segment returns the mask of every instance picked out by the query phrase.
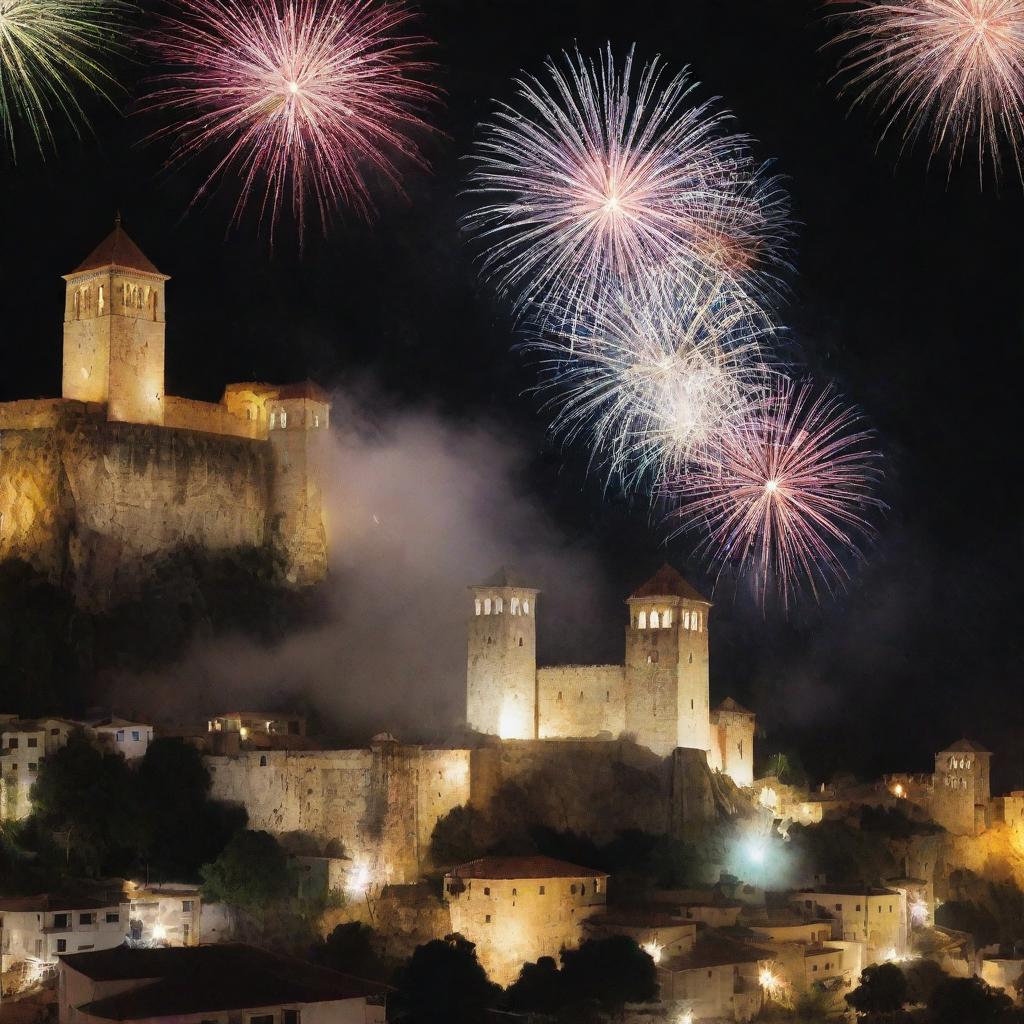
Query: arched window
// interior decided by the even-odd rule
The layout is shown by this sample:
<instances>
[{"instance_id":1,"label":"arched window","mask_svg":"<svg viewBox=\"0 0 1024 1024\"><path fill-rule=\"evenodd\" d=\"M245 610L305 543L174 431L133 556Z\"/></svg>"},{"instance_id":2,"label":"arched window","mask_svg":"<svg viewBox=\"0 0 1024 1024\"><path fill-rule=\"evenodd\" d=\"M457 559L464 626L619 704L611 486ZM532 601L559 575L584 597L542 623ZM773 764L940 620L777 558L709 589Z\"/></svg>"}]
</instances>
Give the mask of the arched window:
<instances>
[{"instance_id":1,"label":"arched window","mask_svg":"<svg viewBox=\"0 0 1024 1024\"><path fill-rule=\"evenodd\" d=\"M682 628L685 630L689 630L690 626L690 610L684 610L682 618Z\"/></svg>"},{"instance_id":2,"label":"arched window","mask_svg":"<svg viewBox=\"0 0 1024 1024\"><path fill-rule=\"evenodd\" d=\"M478 617L481 613L482 609L482 605L481 601L478 597L475 601L475 613Z\"/></svg>"},{"instance_id":3,"label":"arched window","mask_svg":"<svg viewBox=\"0 0 1024 1024\"><path fill-rule=\"evenodd\" d=\"M670 628L672 624L672 613L671 609L666 609L663 613L662 620L662 624L663 628Z\"/></svg>"},{"instance_id":4,"label":"arched window","mask_svg":"<svg viewBox=\"0 0 1024 1024\"><path fill-rule=\"evenodd\" d=\"M492 602L490 597L484 599L484 615L490 615L492 611Z\"/></svg>"},{"instance_id":5,"label":"arched window","mask_svg":"<svg viewBox=\"0 0 1024 1024\"><path fill-rule=\"evenodd\" d=\"M640 611L638 618L638 628L642 630L647 628L647 622L646 611Z\"/></svg>"},{"instance_id":6,"label":"arched window","mask_svg":"<svg viewBox=\"0 0 1024 1024\"><path fill-rule=\"evenodd\" d=\"M524 644L523 637L519 637L518 640L518 646L523 648Z\"/></svg>"},{"instance_id":7,"label":"arched window","mask_svg":"<svg viewBox=\"0 0 1024 1024\"><path fill-rule=\"evenodd\" d=\"M529 616L530 612L530 606L529 601L524 599L522 603L523 615Z\"/></svg>"},{"instance_id":8,"label":"arched window","mask_svg":"<svg viewBox=\"0 0 1024 1024\"><path fill-rule=\"evenodd\" d=\"M652 610L650 614L650 629L659 629L659 614L657 610Z\"/></svg>"},{"instance_id":9,"label":"arched window","mask_svg":"<svg viewBox=\"0 0 1024 1024\"><path fill-rule=\"evenodd\" d=\"M503 611L503 598L499 595L495 600L495 613L500 615Z\"/></svg>"}]
</instances>

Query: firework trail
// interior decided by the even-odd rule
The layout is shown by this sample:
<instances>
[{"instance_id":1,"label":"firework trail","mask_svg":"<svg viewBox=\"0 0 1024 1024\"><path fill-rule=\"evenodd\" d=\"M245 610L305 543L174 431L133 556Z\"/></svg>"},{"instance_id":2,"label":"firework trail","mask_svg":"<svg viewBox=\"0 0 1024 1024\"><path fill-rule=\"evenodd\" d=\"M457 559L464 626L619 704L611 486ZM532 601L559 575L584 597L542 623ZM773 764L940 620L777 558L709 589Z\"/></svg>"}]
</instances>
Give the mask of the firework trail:
<instances>
[{"instance_id":1,"label":"firework trail","mask_svg":"<svg viewBox=\"0 0 1024 1024\"><path fill-rule=\"evenodd\" d=\"M411 134L427 127L423 112L439 97L437 88L419 77L434 66L417 57L427 40L398 34L413 15L402 3L376 3L371 0L181 0L181 15L166 21L154 40L158 55L174 69L160 80L145 106L178 114L176 122L157 134L176 137L172 163L212 150L218 154L214 167L196 197L196 201L217 182L240 188L233 217L238 220L250 203L258 203L261 217L274 227L288 201L302 236L307 205L314 203L325 231L331 214L343 204L368 217L373 208L364 170L371 167L399 187L398 157L424 167L425 161Z\"/></svg>"},{"instance_id":2,"label":"firework trail","mask_svg":"<svg viewBox=\"0 0 1024 1024\"><path fill-rule=\"evenodd\" d=\"M15 124L25 122L41 154L55 143L50 120L55 113L66 118L78 134L85 115L75 93L78 86L110 99L108 93L117 84L102 60L124 49L122 18L129 6L119 0L0 0L0 132L11 153L15 154Z\"/></svg>"},{"instance_id":3,"label":"firework trail","mask_svg":"<svg viewBox=\"0 0 1024 1024\"><path fill-rule=\"evenodd\" d=\"M951 170L971 146L975 147L981 177L987 158L998 176L1000 169L1000 144L1008 143L1020 174L1020 153L1024 124L1024 0L858 0L856 8L845 14L848 27L835 42L852 44L841 62L839 75L846 79L845 89L856 94L855 102L875 105L884 115L883 137L898 123L902 123L904 147L924 134L930 137L931 156L948 149Z\"/></svg>"},{"instance_id":4,"label":"firework trail","mask_svg":"<svg viewBox=\"0 0 1024 1024\"><path fill-rule=\"evenodd\" d=\"M628 488L660 483L678 474L686 463L711 446L745 414L752 399L767 385L761 347L773 329L765 314L738 289L730 275L720 271L715 276L662 274L651 280L628 283L611 291L593 319L585 323L566 317L529 347L543 358L541 392L551 392L550 403L557 409L552 431L570 441L585 435L595 460Z\"/></svg>"},{"instance_id":5,"label":"firework trail","mask_svg":"<svg viewBox=\"0 0 1024 1024\"><path fill-rule=\"evenodd\" d=\"M564 67L548 59L546 81L527 75L516 81L520 109L502 104L490 122L482 125L469 182L482 204L463 220L482 245L482 272L512 299L518 314L590 314L607 284L630 283L660 269L692 264L713 273L725 270L761 288L774 279L788 235L788 202L778 180L752 161L749 138L724 131L730 115L715 111L711 102L688 106L693 87L685 72L667 79L657 58L635 75L632 49L619 72L609 46L597 62L565 53Z\"/></svg>"},{"instance_id":6,"label":"firework trail","mask_svg":"<svg viewBox=\"0 0 1024 1024\"><path fill-rule=\"evenodd\" d=\"M791 597L805 584L817 598L822 587L830 593L848 580L847 559L861 557L861 544L875 535L869 513L883 507L872 491L880 475L880 455L872 446L873 435L857 409L845 406L830 388L816 395L809 381L794 383L779 375L769 393L735 429L720 434L720 444L678 477L671 489L682 504L674 515L682 521L677 533L696 528L705 535L698 550L721 572L727 563L752 576L763 605L769 588L774 585L787 608Z\"/></svg>"}]
</instances>

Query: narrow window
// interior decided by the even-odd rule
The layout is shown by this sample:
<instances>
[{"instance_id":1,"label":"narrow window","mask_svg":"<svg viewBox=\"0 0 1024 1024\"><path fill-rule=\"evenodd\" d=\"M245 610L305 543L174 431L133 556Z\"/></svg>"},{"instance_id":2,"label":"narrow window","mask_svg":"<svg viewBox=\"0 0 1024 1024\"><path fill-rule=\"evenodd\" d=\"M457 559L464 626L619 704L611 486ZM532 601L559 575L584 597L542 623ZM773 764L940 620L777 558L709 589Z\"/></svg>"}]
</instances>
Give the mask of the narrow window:
<instances>
[{"instance_id":1,"label":"narrow window","mask_svg":"<svg viewBox=\"0 0 1024 1024\"><path fill-rule=\"evenodd\" d=\"M62 939L58 939L56 943L56 952L61 953L66 952L67 946L66 940Z\"/></svg>"},{"instance_id":2,"label":"narrow window","mask_svg":"<svg viewBox=\"0 0 1024 1024\"><path fill-rule=\"evenodd\" d=\"M663 613L662 622L663 628L670 628L672 624L672 613L671 609L666 609Z\"/></svg>"},{"instance_id":3,"label":"narrow window","mask_svg":"<svg viewBox=\"0 0 1024 1024\"><path fill-rule=\"evenodd\" d=\"M540 884L539 889L539 895L545 895L545 886Z\"/></svg>"},{"instance_id":4,"label":"narrow window","mask_svg":"<svg viewBox=\"0 0 1024 1024\"><path fill-rule=\"evenodd\" d=\"M124 730L118 730L116 733L116 742L120 743L124 742L125 735Z\"/></svg>"},{"instance_id":5,"label":"narrow window","mask_svg":"<svg viewBox=\"0 0 1024 1024\"><path fill-rule=\"evenodd\" d=\"M140 741L140 732L137 730L132 730L132 741L136 742Z\"/></svg>"},{"instance_id":6,"label":"narrow window","mask_svg":"<svg viewBox=\"0 0 1024 1024\"><path fill-rule=\"evenodd\" d=\"M562 691L559 691L557 697L558 702L563 700L563 695Z\"/></svg>"},{"instance_id":7,"label":"narrow window","mask_svg":"<svg viewBox=\"0 0 1024 1024\"><path fill-rule=\"evenodd\" d=\"M287 412L281 409L280 420L281 429L286 429L287 425Z\"/></svg>"},{"instance_id":8,"label":"narrow window","mask_svg":"<svg viewBox=\"0 0 1024 1024\"><path fill-rule=\"evenodd\" d=\"M495 599L495 613L500 615L503 611L503 598L500 596Z\"/></svg>"},{"instance_id":9,"label":"narrow window","mask_svg":"<svg viewBox=\"0 0 1024 1024\"><path fill-rule=\"evenodd\" d=\"M103 314L105 307L105 299L104 286L100 284L98 291L98 310L100 315Z\"/></svg>"},{"instance_id":10,"label":"narrow window","mask_svg":"<svg viewBox=\"0 0 1024 1024\"><path fill-rule=\"evenodd\" d=\"M638 628L642 630L646 628L647 624L646 611L640 611L638 618Z\"/></svg>"},{"instance_id":11,"label":"narrow window","mask_svg":"<svg viewBox=\"0 0 1024 1024\"><path fill-rule=\"evenodd\" d=\"M490 597L484 599L484 615L490 615L492 611L492 602Z\"/></svg>"},{"instance_id":12,"label":"narrow window","mask_svg":"<svg viewBox=\"0 0 1024 1024\"><path fill-rule=\"evenodd\" d=\"M659 629L659 614L657 610L652 610L650 614L650 629Z\"/></svg>"},{"instance_id":13,"label":"narrow window","mask_svg":"<svg viewBox=\"0 0 1024 1024\"><path fill-rule=\"evenodd\" d=\"M523 614L527 616L530 614L530 606L528 600L524 600L522 604Z\"/></svg>"},{"instance_id":14,"label":"narrow window","mask_svg":"<svg viewBox=\"0 0 1024 1024\"><path fill-rule=\"evenodd\" d=\"M277 415L276 411L272 411L270 419L270 429L275 429L276 427Z\"/></svg>"},{"instance_id":15,"label":"narrow window","mask_svg":"<svg viewBox=\"0 0 1024 1024\"><path fill-rule=\"evenodd\" d=\"M481 613L482 607L481 601L478 597L475 601L475 613L478 617Z\"/></svg>"},{"instance_id":16,"label":"narrow window","mask_svg":"<svg viewBox=\"0 0 1024 1024\"><path fill-rule=\"evenodd\" d=\"M690 626L690 616L691 614L689 610L685 610L683 614L683 620L682 618L683 626L683 630L689 630Z\"/></svg>"},{"instance_id":17,"label":"narrow window","mask_svg":"<svg viewBox=\"0 0 1024 1024\"><path fill-rule=\"evenodd\" d=\"M491 923L491 916L492 915L488 914L485 917L485 923Z\"/></svg>"},{"instance_id":18,"label":"narrow window","mask_svg":"<svg viewBox=\"0 0 1024 1024\"><path fill-rule=\"evenodd\" d=\"M518 641L518 645L519 647L523 647L524 643L523 638L519 636Z\"/></svg>"},{"instance_id":19,"label":"narrow window","mask_svg":"<svg viewBox=\"0 0 1024 1024\"><path fill-rule=\"evenodd\" d=\"M484 895L486 896L490 895L490 888L488 887L484 887Z\"/></svg>"},{"instance_id":20,"label":"narrow window","mask_svg":"<svg viewBox=\"0 0 1024 1024\"><path fill-rule=\"evenodd\" d=\"M520 614L520 601L518 597L512 597L510 600L510 612L512 615L516 615Z\"/></svg>"},{"instance_id":21,"label":"narrow window","mask_svg":"<svg viewBox=\"0 0 1024 1024\"><path fill-rule=\"evenodd\" d=\"M266 767L268 764L268 760L266 755L260 755L259 766L262 767Z\"/></svg>"}]
</instances>

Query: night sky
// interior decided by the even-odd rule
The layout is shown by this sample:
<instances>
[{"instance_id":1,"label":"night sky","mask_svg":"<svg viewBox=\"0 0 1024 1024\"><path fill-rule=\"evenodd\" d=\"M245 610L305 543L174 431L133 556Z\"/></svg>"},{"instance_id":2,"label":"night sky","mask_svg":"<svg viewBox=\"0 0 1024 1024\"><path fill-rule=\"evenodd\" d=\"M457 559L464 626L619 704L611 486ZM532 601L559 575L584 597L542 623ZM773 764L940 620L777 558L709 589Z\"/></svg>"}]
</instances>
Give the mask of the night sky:
<instances>
[{"instance_id":1,"label":"night sky","mask_svg":"<svg viewBox=\"0 0 1024 1024\"><path fill-rule=\"evenodd\" d=\"M80 140L61 127L58 154L43 162L25 146L16 165L0 164L0 330L5 350L0 399L59 394L62 280L108 231L119 208L127 230L171 281L168 294L167 391L216 401L227 380L315 378L335 388L368 379L399 407L426 407L455 422L485 423L527 451L522 490L607 567L607 650L573 652L578 661L620 658L624 596L667 558L708 589L686 543L664 546L664 532L643 502L629 503L586 474L587 451L562 451L546 441L544 416L507 315L478 278L456 223L470 201L462 192L474 127L498 98L511 98L511 78L520 68L539 71L545 55L576 43L587 53L611 39L619 55L634 41L641 58L662 54L671 70L689 64L707 95L720 95L788 181L799 226L789 304L781 310L794 351L818 378L834 380L876 425L886 460L885 515L877 544L846 595L789 616L761 611L733 587L721 586L712 622L712 696L731 694L758 711L770 745L794 745L817 779L843 769L867 775L889 770L927 770L934 752L965 733L991 748L997 787L1024 788L1021 680L1022 508L1020 389L1022 366L1024 188L1011 172L998 187L969 166L951 175L921 147L900 155L897 139L877 144L878 122L836 97L835 52L822 49L831 32L818 3L799 0L616 0L424 0L422 28L432 39L447 104L436 120L442 132L426 143L432 173L409 171L406 199L375 187L379 210L371 226L342 213L326 240L311 230L302 256L286 229L271 250L252 220L227 233L233 197L227 192L186 213L205 163L165 172L166 143L142 141L160 123L149 116L122 116L92 103L94 134ZM126 63L121 72L129 83L149 72Z\"/></svg>"}]
</instances>

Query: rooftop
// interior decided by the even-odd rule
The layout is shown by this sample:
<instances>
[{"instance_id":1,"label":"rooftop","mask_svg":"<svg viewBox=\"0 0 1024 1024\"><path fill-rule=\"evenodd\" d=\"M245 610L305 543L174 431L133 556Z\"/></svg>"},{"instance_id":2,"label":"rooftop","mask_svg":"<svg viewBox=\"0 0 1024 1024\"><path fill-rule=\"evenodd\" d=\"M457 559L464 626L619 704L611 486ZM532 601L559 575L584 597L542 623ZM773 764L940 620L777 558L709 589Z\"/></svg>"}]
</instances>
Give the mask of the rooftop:
<instances>
[{"instance_id":1,"label":"rooftop","mask_svg":"<svg viewBox=\"0 0 1024 1024\"><path fill-rule=\"evenodd\" d=\"M35 896L19 897L0 897L0 912L13 913L24 912L35 913L56 912L80 910L93 910L118 906L118 899L102 900L78 894L40 894Z\"/></svg>"},{"instance_id":2,"label":"rooftop","mask_svg":"<svg viewBox=\"0 0 1024 1024\"><path fill-rule=\"evenodd\" d=\"M678 597L710 605L710 601L697 591L677 570L666 562L650 579L635 590L631 596L633 598L662 597Z\"/></svg>"},{"instance_id":3,"label":"rooftop","mask_svg":"<svg viewBox=\"0 0 1024 1024\"><path fill-rule=\"evenodd\" d=\"M77 274L92 270L110 267L138 271L143 273L165 277L145 255L123 229L118 216L113 230L71 274Z\"/></svg>"},{"instance_id":4,"label":"rooftop","mask_svg":"<svg viewBox=\"0 0 1024 1024\"><path fill-rule=\"evenodd\" d=\"M963 738L938 753L940 754L969 752L987 754L992 753L983 747L970 739Z\"/></svg>"},{"instance_id":5,"label":"rooftop","mask_svg":"<svg viewBox=\"0 0 1024 1024\"><path fill-rule=\"evenodd\" d=\"M120 946L113 949L62 956L61 963L95 981L154 980L137 988L88 1003L78 1008L81 1012L100 1019L123 1021L267 1007L285 1004L326 1002L375 996L387 991L384 986L241 944L209 945L205 946L141 949Z\"/></svg>"},{"instance_id":6,"label":"rooftop","mask_svg":"<svg viewBox=\"0 0 1024 1024\"><path fill-rule=\"evenodd\" d=\"M801 896L819 895L880 897L885 896L898 896L899 892L888 888L839 884L835 885L824 885L809 889L799 890L796 895Z\"/></svg>"},{"instance_id":7,"label":"rooftop","mask_svg":"<svg viewBox=\"0 0 1024 1024\"><path fill-rule=\"evenodd\" d=\"M713 710L718 711L745 715L755 717L755 713L741 705L731 697L727 697Z\"/></svg>"},{"instance_id":8,"label":"rooftop","mask_svg":"<svg viewBox=\"0 0 1024 1024\"><path fill-rule=\"evenodd\" d=\"M698 938L692 950L660 964L661 969L672 971L680 971L748 963L773 959L774 954L770 951L729 938L718 933L704 935Z\"/></svg>"},{"instance_id":9,"label":"rooftop","mask_svg":"<svg viewBox=\"0 0 1024 1024\"><path fill-rule=\"evenodd\" d=\"M540 855L525 856L494 856L480 858L452 868L450 875L465 879L492 879L496 880L530 878L551 878L606 877L608 873Z\"/></svg>"}]
</instances>

